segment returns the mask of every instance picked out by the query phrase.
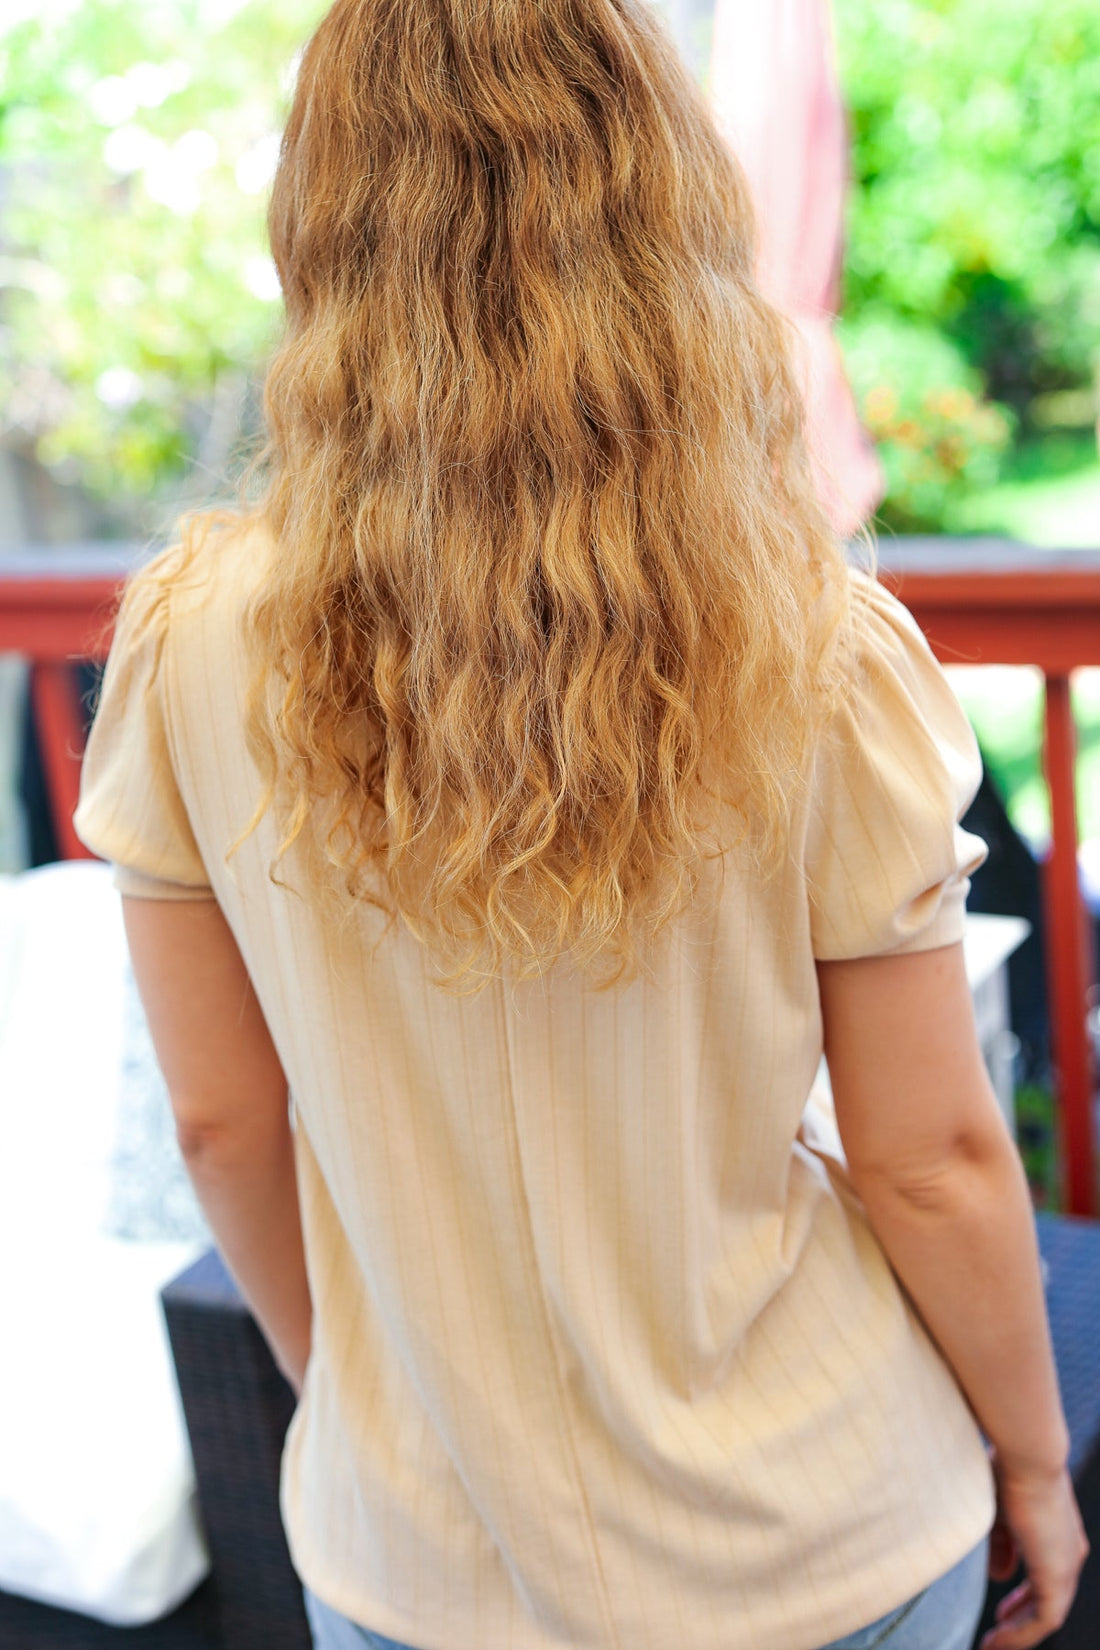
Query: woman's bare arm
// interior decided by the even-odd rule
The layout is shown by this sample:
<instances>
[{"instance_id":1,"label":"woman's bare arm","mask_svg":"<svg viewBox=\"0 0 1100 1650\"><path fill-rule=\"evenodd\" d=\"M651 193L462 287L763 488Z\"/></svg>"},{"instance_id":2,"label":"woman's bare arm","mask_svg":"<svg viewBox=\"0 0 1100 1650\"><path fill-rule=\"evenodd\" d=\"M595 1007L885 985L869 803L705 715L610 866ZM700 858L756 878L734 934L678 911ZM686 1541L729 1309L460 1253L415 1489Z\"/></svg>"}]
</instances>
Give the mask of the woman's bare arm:
<instances>
[{"instance_id":1,"label":"woman's bare arm","mask_svg":"<svg viewBox=\"0 0 1100 1650\"><path fill-rule=\"evenodd\" d=\"M989 1644L1000 1650L1026 1650L1051 1632L1068 1609L1087 1548L1066 1470L1069 1443L1048 1331L1032 1211L1022 1165L989 1083L977 1037L961 944L925 952L818 965L826 1048L839 1126L853 1185L896 1273L947 1359L992 1445L1006 1522L1026 1561L1030 1579Z\"/></svg>"},{"instance_id":2,"label":"woman's bare arm","mask_svg":"<svg viewBox=\"0 0 1100 1650\"><path fill-rule=\"evenodd\" d=\"M299 1392L310 1345L311 1307L305 1268L289 1118L287 1082L237 946L216 902L127 898L123 901L126 929L135 972L159 1062L167 1084L184 1161L220 1249L290 1382Z\"/></svg>"},{"instance_id":3,"label":"woman's bare arm","mask_svg":"<svg viewBox=\"0 0 1100 1650\"><path fill-rule=\"evenodd\" d=\"M1068 1443L1046 1321L1038 1254L1028 1190L1019 1159L988 1080L975 1029L961 945L895 957L818 965L828 1064L850 1177L897 1272L955 1370L986 1433L1004 1456L1027 1466L1058 1470L1066 1461Z\"/></svg>"}]
</instances>

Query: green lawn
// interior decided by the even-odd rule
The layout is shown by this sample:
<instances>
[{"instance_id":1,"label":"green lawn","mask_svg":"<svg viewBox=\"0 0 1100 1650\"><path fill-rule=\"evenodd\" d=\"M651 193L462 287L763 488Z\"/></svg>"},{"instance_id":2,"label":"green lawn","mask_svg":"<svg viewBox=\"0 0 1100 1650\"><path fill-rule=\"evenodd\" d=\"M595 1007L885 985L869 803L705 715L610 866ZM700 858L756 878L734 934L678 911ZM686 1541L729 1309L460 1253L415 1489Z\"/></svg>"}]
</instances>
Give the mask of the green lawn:
<instances>
[{"instance_id":1,"label":"green lawn","mask_svg":"<svg viewBox=\"0 0 1100 1650\"><path fill-rule=\"evenodd\" d=\"M1005 532L1029 542L1057 547L1100 547L1100 461L1066 478L1032 482L1007 482L959 506L955 530L970 532Z\"/></svg>"},{"instance_id":2,"label":"green lawn","mask_svg":"<svg viewBox=\"0 0 1100 1650\"><path fill-rule=\"evenodd\" d=\"M1058 432L1027 446L1015 455L1001 484L957 502L950 508L947 531L963 533L1000 533L1039 545L1053 547L1100 547L1100 459L1093 431Z\"/></svg>"}]
</instances>

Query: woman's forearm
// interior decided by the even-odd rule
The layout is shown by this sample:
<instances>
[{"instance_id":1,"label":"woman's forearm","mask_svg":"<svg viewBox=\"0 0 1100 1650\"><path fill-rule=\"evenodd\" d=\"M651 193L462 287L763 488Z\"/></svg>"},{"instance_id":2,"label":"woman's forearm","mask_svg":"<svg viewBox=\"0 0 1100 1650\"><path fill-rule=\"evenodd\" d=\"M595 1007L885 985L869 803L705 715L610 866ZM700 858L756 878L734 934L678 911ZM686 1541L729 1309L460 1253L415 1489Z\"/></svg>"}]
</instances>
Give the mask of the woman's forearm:
<instances>
[{"instance_id":1,"label":"woman's forearm","mask_svg":"<svg viewBox=\"0 0 1100 1650\"><path fill-rule=\"evenodd\" d=\"M902 1190L885 1176L865 1176L857 1186L872 1226L895 1271L953 1369L983 1429L1003 1462L1022 1471L1056 1471L1065 1465L1069 1444L1049 1335L1032 1211L1023 1168L1007 1134L982 1155L961 1156L924 1184Z\"/></svg>"},{"instance_id":2,"label":"woman's forearm","mask_svg":"<svg viewBox=\"0 0 1100 1650\"><path fill-rule=\"evenodd\" d=\"M288 1082L235 938L216 899L124 898L123 909L131 957L159 1063L167 1085L181 1150L195 1189L223 1255L287 1377L299 1390L309 1352L312 1313L304 1259L288 1104Z\"/></svg>"},{"instance_id":3,"label":"woman's forearm","mask_svg":"<svg viewBox=\"0 0 1100 1650\"><path fill-rule=\"evenodd\" d=\"M292 1133L288 1124L243 1132L208 1130L179 1134L187 1171L223 1256L272 1349L274 1357L296 1392L300 1392L310 1346L312 1310L306 1274L294 1164Z\"/></svg>"}]
</instances>

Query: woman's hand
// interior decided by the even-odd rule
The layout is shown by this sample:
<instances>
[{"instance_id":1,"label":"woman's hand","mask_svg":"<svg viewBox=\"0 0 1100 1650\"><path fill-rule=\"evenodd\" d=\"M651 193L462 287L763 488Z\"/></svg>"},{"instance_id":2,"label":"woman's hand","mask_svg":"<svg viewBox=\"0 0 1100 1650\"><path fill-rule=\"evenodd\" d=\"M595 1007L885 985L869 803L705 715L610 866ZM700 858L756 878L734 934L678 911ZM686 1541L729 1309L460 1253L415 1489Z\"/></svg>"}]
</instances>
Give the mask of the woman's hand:
<instances>
[{"instance_id":1,"label":"woman's hand","mask_svg":"<svg viewBox=\"0 0 1100 1650\"><path fill-rule=\"evenodd\" d=\"M981 1640L979 1650L1031 1650L1062 1625L1074 1601L1078 1578L1089 1548L1068 1470L1023 1469L1005 1463L994 1452L993 1463L998 1495L997 1516L991 1535L990 1574L994 1580L1009 1580L1022 1559L1026 1579L1000 1602L996 1611L996 1624Z\"/></svg>"}]
</instances>

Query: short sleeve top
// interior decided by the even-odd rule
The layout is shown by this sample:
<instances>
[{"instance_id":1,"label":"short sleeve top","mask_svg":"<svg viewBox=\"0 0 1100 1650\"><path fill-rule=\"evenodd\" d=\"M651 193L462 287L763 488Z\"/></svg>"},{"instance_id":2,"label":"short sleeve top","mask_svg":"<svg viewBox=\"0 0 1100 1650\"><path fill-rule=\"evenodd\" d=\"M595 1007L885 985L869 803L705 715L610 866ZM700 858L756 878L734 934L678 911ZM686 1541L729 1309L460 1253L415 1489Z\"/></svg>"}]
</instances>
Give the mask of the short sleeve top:
<instances>
[{"instance_id":1,"label":"short sleeve top","mask_svg":"<svg viewBox=\"0 0 1100 1650\"><path fill-rule=\"evenodd\" d=\"M167 553L128 586L116 620L115 633L83 769L81 800L75 820L78 833L95 837L95 851L115 864L115 880L122 893L176 899L208 899L213 897L207 872L179 787L180 760L168 694L169 592L159 579L169 576L173 554Z\"/></svg>"},{"instance_id":2,"label":"short sleeve top","mask_svg":"<svg viewBox=\"0 0 1100 1650\"><path fill-rule=\"evenodd\" d=\"M958 824L981 782L981 761L974 733L948 681L910 612L875 580L853 572L854 628L848 692L822 741L816 762L805 859L812 906L811 929L815 959L834 960L933 948L962 938L969 876L986 858L985 844Z\"/></svg>"},{"instance_id":3,"label":"short sleeve top","mask_svg":"<svg viewBox=\"0 0 1100 1650\"><path fill-rule=\"evenodd\" d=\"M814 960L921 949L961 938L967 878L984 851L957 823L981 776L975 740L942 672L908 613L872 580L854 573L849 684L818 744L786 867L764 880L730 854L704 865L696 898L656 945L645 977L600 993L559 966L534 983L502 978L470 998L439 990L430 957L408 931L367 908L330 916L288 876L277 886L267 875L277 842L268 819L229 857L261 794L243 728L248 683L240 615L275 546L257 527L222 540L178 578L171 557L137 580L126 598L86 758L77 829L133 895L217 899L242 951L293 1092L300 1205L314 1307L314 1348L283 1461L282 1504L293 1556L304 1581L329 1604L382 1635L433 1650L668 1650L808 1650L874 1620L952 1566L988 1531L995 1507L988 1457L966 1400L887 1264L827 1134L812 1124L823 1039Z\"/></svg>"}]
</instances>

